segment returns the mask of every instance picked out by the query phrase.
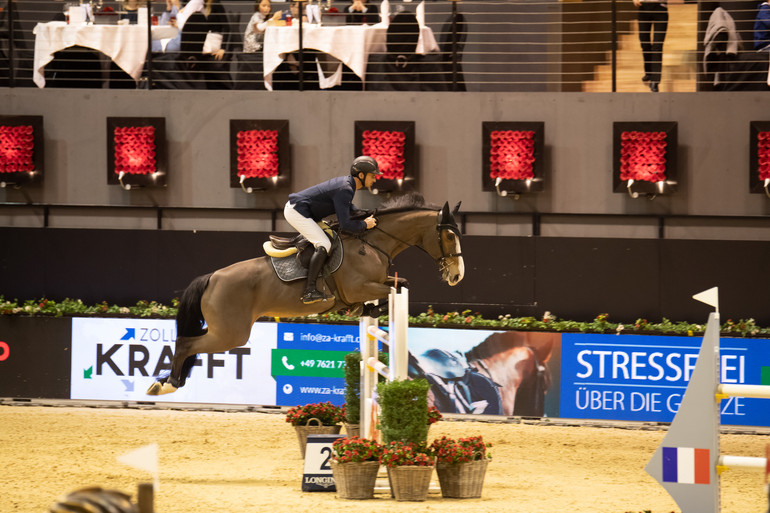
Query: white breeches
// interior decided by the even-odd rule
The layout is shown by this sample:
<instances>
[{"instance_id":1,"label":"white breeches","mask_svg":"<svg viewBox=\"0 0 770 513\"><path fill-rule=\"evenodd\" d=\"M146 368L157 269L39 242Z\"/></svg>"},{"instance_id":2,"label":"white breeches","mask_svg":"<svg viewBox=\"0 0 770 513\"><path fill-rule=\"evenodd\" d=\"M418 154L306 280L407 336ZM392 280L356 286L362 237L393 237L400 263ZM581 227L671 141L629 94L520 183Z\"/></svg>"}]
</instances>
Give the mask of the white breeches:
<instances>
[{"instance_id":1,"label":"white breeches","mask_svg":"<svg viewBox=\"0 0 770 513\"><path fill-rule=\"evenodd\" d=\"M324 247L328 253L331 249L331 242L326 234L314 219L308 218L297 212L291 203L287 202L284 209L284 216L287 222L293 227L317 248Z\"/></svg>"}]
</instances>

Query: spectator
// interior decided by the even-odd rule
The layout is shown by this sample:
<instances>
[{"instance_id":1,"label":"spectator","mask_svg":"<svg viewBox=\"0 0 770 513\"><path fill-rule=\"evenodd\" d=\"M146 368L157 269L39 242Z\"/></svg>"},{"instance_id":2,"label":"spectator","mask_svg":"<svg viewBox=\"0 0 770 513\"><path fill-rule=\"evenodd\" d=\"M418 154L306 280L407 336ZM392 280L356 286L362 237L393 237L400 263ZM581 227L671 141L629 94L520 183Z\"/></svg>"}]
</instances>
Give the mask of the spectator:
<instances>
[{"instance_id":1,"label":"spectator","mask_svg":"<svg viewBox=\"0 0 770 513\"><path fill-rule=\"evenodd\" d=\"M758 51L765 51L770 50L770 4L766 1L759 6L754 26L754 48Z\"/></svg>"},{"instance_id":2,"label":"spectator","mask_svg":"<svg viewBox=\"0 0 770 513\"><path fill-rule=\"evenodd\" d=\"M367 24L372 25L376 24L380 21L378 11L376 7L369 5L363 0L353 0L351 4L346 9L346 23L350 25L363 24Z\"/></svg>"},{"instance_id":3,"label":"spectator","mask_svg":"<svg viewBox=\"0 0 770 513\"><path fill-rule=\"evenodd\" d=\"M649 87L652 92L658 92L661 78L663 45L666 35L668 21L667 0L633 0L634 5L639 8L639 38L643 53L645 74L642 79L643 82L649 82Z\"/></svg>"},{"instance_id":4,"label":"spectator","mask_svg":"<svg viewBox=\"0 0 770 513\"><path fill-rule=\"evenodd\" d=\"M272 7L270 0L262 0L255 4L255 11L248 24L244 36L243 53L256 53L261 50L264 37L264 33L270 20L280 20L281 16L281 11L277 12L271 16Z\"/></svg>"}]
</instances>

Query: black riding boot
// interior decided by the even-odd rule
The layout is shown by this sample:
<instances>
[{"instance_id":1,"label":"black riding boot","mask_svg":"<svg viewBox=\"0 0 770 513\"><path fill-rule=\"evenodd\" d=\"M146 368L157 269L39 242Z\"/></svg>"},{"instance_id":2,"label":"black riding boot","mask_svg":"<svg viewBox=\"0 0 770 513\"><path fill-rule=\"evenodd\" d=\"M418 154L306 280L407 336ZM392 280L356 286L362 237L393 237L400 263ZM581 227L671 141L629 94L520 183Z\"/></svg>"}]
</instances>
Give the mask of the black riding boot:
<instances>
[{"instance_id":1,"label":"black riding boot","mask_svg":"<svg viewBox=\"0 0 770 513\"><path fill-rule=\"evenodd\" d=\"M311 258L308 268L308 276L306 289L301 298L303 304L311 304L329 299L334 299L334 295L327 295L317 290L316 285L317 279L324 265L327 258L327 250L323 247L317 247Z\"/></svg>"}]
</instances>

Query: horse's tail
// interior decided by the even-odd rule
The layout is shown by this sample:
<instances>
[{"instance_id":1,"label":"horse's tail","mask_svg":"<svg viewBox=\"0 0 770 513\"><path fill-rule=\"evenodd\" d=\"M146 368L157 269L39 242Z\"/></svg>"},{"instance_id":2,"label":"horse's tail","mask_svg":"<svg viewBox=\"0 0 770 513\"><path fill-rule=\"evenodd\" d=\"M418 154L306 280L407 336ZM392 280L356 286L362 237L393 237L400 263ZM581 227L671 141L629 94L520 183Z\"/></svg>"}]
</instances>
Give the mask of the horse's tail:
<instances>
[{"instance_id":1,"label":"horse's tail","mask_svg":"<svg viewBox=\"0 0 770 513\"><path fill-rule=\"evenodd\" d=\"M176 318L177 336L193 337L202 335L206 333L204 327L204 320L201 308L201 298L208 285L212 273L195 278L183 292L180 301Z\"/></svg>"}]
</instances>

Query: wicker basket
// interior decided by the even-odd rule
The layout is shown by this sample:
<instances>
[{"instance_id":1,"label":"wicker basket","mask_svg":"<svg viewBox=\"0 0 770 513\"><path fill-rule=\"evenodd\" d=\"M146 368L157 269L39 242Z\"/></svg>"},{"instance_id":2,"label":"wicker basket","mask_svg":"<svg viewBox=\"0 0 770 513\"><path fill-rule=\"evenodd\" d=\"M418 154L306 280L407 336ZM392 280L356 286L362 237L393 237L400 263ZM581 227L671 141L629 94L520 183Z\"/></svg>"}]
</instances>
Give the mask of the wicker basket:
<instances>
[{"instance_id":1,"label":"wicker basket","mask_svg":"<svg viewBox=\"0 0 770 513\"><path fill-rule=\"evenodd\" d=\"M335 482L338 498L345 499L372 499L374 496L374 490L380 465L378 461L339 463L333 461L330 463Z\"/></svg>"},{"instance_id":2,"label":"wicker basket","mask_svg":"<svg viewBox=\"0 0 770 513\"><path fill-rule=\"evenodd\" d=\"M360 435L360 424L355 424L345 423L344 425L346 433L348 438L357 437L361 436Z\"/></svg>"},{"instance_id":3,"label":"wicker basket","mask_svg":"<svg viewBox=\"0 0 770 513\"><path fill-rule=\"evenodd\" d=\"M316 418L312 418L307 421L306 426L295 426L295 430L298 438L302 459L304 460L305 456L307 440L308 435L323 434L338 434L342 430L340 425L327 426L322 424L320 420ZM316 422L311 425L314 421Z\"/></svg>"},{"instance_id":4,"label":"wicker basket","mask_svg":"<svg viewBox=\"0 0 770 513\"><path fill-rule=\"evenodd\" d=\"M398 501L422 501L426 500L430 486L430 482L434 467L432 466L397 466L395 467L388 467L388 477L393 497Z\"/></svg>"},{"instance_id":5,"label":"wicker basket","mask_svg":"<svg viewBox=\"0 0 770 513\"><path fill-rule=\"evenodd\" d=\"M471 462L451 464L447 463L436 463L436 470L443 498L480 498L485 475L489 460L483 459Z\"/></svg>"}]
</instances>

